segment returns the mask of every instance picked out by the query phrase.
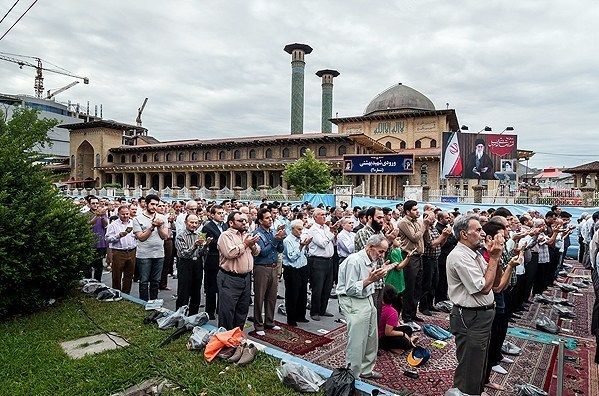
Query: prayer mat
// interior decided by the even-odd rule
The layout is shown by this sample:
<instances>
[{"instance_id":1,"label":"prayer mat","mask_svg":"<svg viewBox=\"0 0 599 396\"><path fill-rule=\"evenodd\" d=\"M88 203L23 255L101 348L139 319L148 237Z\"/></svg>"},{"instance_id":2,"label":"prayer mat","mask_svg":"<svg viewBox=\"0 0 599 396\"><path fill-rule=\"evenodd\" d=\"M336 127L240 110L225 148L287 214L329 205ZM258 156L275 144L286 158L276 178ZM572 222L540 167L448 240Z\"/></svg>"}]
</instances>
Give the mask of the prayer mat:
<instances>
[{"instance_id":1,"label":"prayer mat","mask_svg":"<svg viewBox=\"0 0 599 396\"><path fill-rule=\"evenodd\" d=\"M274 321L282 329L277 331L266 329L264 336L257 335L255 331L249 333L250 336L266 343L270 344L297 355L303 355L321 346L331 343L334 339L327 337L330 333L325 336L320 335L309 332L297 327L290 326L280 322Z\"/></svg>"},{"instance_id":2,"label":"prayer mat","mask_svg":"<svg viewBox=\"0 0 599 396\"><path fill-rule=\"evenodd\" d=\"M575 351L565 350L563 385L563 396L588 395L592 395L596 396L599 392L597 373L597 365L593 362L595 350L594 342L583 342ZM548 392L551 396L557 394L557 361L553 368Z\"/></svg>"},{"instance_id":3,"label":"prayer mat","mask_svg":"<svg viewBox=\"0 0 599 396\"><path fill-rule=\"evenodd\" d=\"M554 344L560 340L558 339L564 339L566 349L574 350L577 346L577 342L575 339L561 335L556 335L532 329L515 327L508 327L508 335L515 337L547 344Z\"/></svg>"}]
</instances>

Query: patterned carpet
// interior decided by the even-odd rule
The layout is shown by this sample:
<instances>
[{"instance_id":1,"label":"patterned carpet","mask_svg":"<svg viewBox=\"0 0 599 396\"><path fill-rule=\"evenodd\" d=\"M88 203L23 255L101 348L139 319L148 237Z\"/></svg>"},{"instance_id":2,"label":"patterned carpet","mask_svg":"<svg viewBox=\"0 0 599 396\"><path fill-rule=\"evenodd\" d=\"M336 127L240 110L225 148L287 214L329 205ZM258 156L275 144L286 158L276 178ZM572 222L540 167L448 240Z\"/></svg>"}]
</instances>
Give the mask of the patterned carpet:
<instances>
[{"instance_id":1,"label":"patterned carpet","mask_svg":"<svg viewBox=\"0 0 599 396\"><path fill-rule=\"evenodd\" d=\"M257 335L255 331L250 332L249 335L259 340L278 347L284 350L297 355L303 355L317 348L332 342L332 338L326 337L306 331L298 327L293 327L275 320L275 324L281 327L281 330L275 331L266 329L264 336Z\"/></svg>"}]
</instances>

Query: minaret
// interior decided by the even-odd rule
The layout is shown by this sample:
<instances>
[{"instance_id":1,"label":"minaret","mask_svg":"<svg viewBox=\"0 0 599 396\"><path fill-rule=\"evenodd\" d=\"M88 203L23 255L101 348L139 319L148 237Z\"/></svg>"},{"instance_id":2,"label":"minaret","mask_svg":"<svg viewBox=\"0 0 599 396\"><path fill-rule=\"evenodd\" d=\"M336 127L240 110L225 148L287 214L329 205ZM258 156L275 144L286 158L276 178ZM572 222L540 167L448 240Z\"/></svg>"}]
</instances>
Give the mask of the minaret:
<instances>
[{"instance_id":1,"label":"minaret","mask_svg":"<svg viewBox=\"0 0 599 396\"><path fill-rule=\"evenodd\" d=\"M309 45L296 43L285 45L284 51L292 55L292 59L291 63L292 67L292 78L291 101L291 134L303 134L304 93L304 72L305 66L304 55L311 53L313 49Z\"/></svg>"},{"instance_id":2,"label":"minaret","mask_svg":"<svg viewBox=\"0 0 599 396\"><path fill-rule=\"evenodd\" d=\"M322 78L322 108L321 115L322 119L321 130L324 133L332 133L332 124L329 120L332 116L333 87L333 78L339 76L340 73L336 70L324 69L325 70L320 70L315 74Z\"/></svg>"}]
</instances>

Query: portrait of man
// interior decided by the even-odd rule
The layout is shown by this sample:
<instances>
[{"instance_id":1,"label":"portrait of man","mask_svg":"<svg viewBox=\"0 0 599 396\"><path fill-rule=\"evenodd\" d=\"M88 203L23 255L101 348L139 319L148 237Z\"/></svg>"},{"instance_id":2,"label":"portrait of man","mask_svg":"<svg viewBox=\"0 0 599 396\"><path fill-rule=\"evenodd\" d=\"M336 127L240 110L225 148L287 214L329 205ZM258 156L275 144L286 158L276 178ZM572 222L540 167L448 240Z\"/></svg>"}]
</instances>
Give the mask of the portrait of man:
<instances>
[{"instance_id":1,"label":"portrait of man","mask_svg":"<svg viewBox=\"0 0 599 396\"><path fill-rule=\"evenodd\" d=\"M405 159L403 162L403 167L405 171L411 171L413 169L412 162L410 159Z\"/></svg>"},{"instance_id":2,"label":"portrait of man","mask_svg":"<svg viewBox=\"0 0 599 396\"><path fill-rule=\"evenodd\" d=\"M466 161L465 178L470 179L474 179L493 180L494 176L493 163L490 156L485 151L486 145L485 140L481 138L477 138L475 142L475 151L469 154Z\"/></svg>"},{"instance_id":3,"label":"portrait of man","mask_svg":"<svg viewBox=\"0 0 599 396\"><path fill-rule=\"evenodd\" d=\"M352 161L350 160L346 160L345 163L344 169L347 171L351 171L353 166Z\"/></svg>"}]
</instances>

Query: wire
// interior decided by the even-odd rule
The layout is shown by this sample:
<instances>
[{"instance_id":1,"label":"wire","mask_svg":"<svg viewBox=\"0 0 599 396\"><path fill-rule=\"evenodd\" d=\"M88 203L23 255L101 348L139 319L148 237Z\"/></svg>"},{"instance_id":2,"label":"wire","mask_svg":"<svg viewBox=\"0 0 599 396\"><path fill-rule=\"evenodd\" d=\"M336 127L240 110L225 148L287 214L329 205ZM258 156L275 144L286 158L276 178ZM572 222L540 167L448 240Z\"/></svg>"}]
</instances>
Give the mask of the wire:
<instances>
[{"instance_id":1,"label":"wire","mask_svg":"<svg viewBox=\"0 0 599 396\"><path fill-rule=\"evenodd\" d=\"M0 25L12 10L19 2L21 0L17 0L13 5L6 13L2 18L0 21Z\"/></svg>"},{"instance_id":2,"label":"wire","mask_svg":"<svg viewBox=\"0 0 599 396\"><path fill-rule=\"evenodd\" d=\"M12 29L26 14L37 2L39 0L34 0L34 1L25 11L13 24L0 38L0 42Z\"/></svg>"}]
</instances>

